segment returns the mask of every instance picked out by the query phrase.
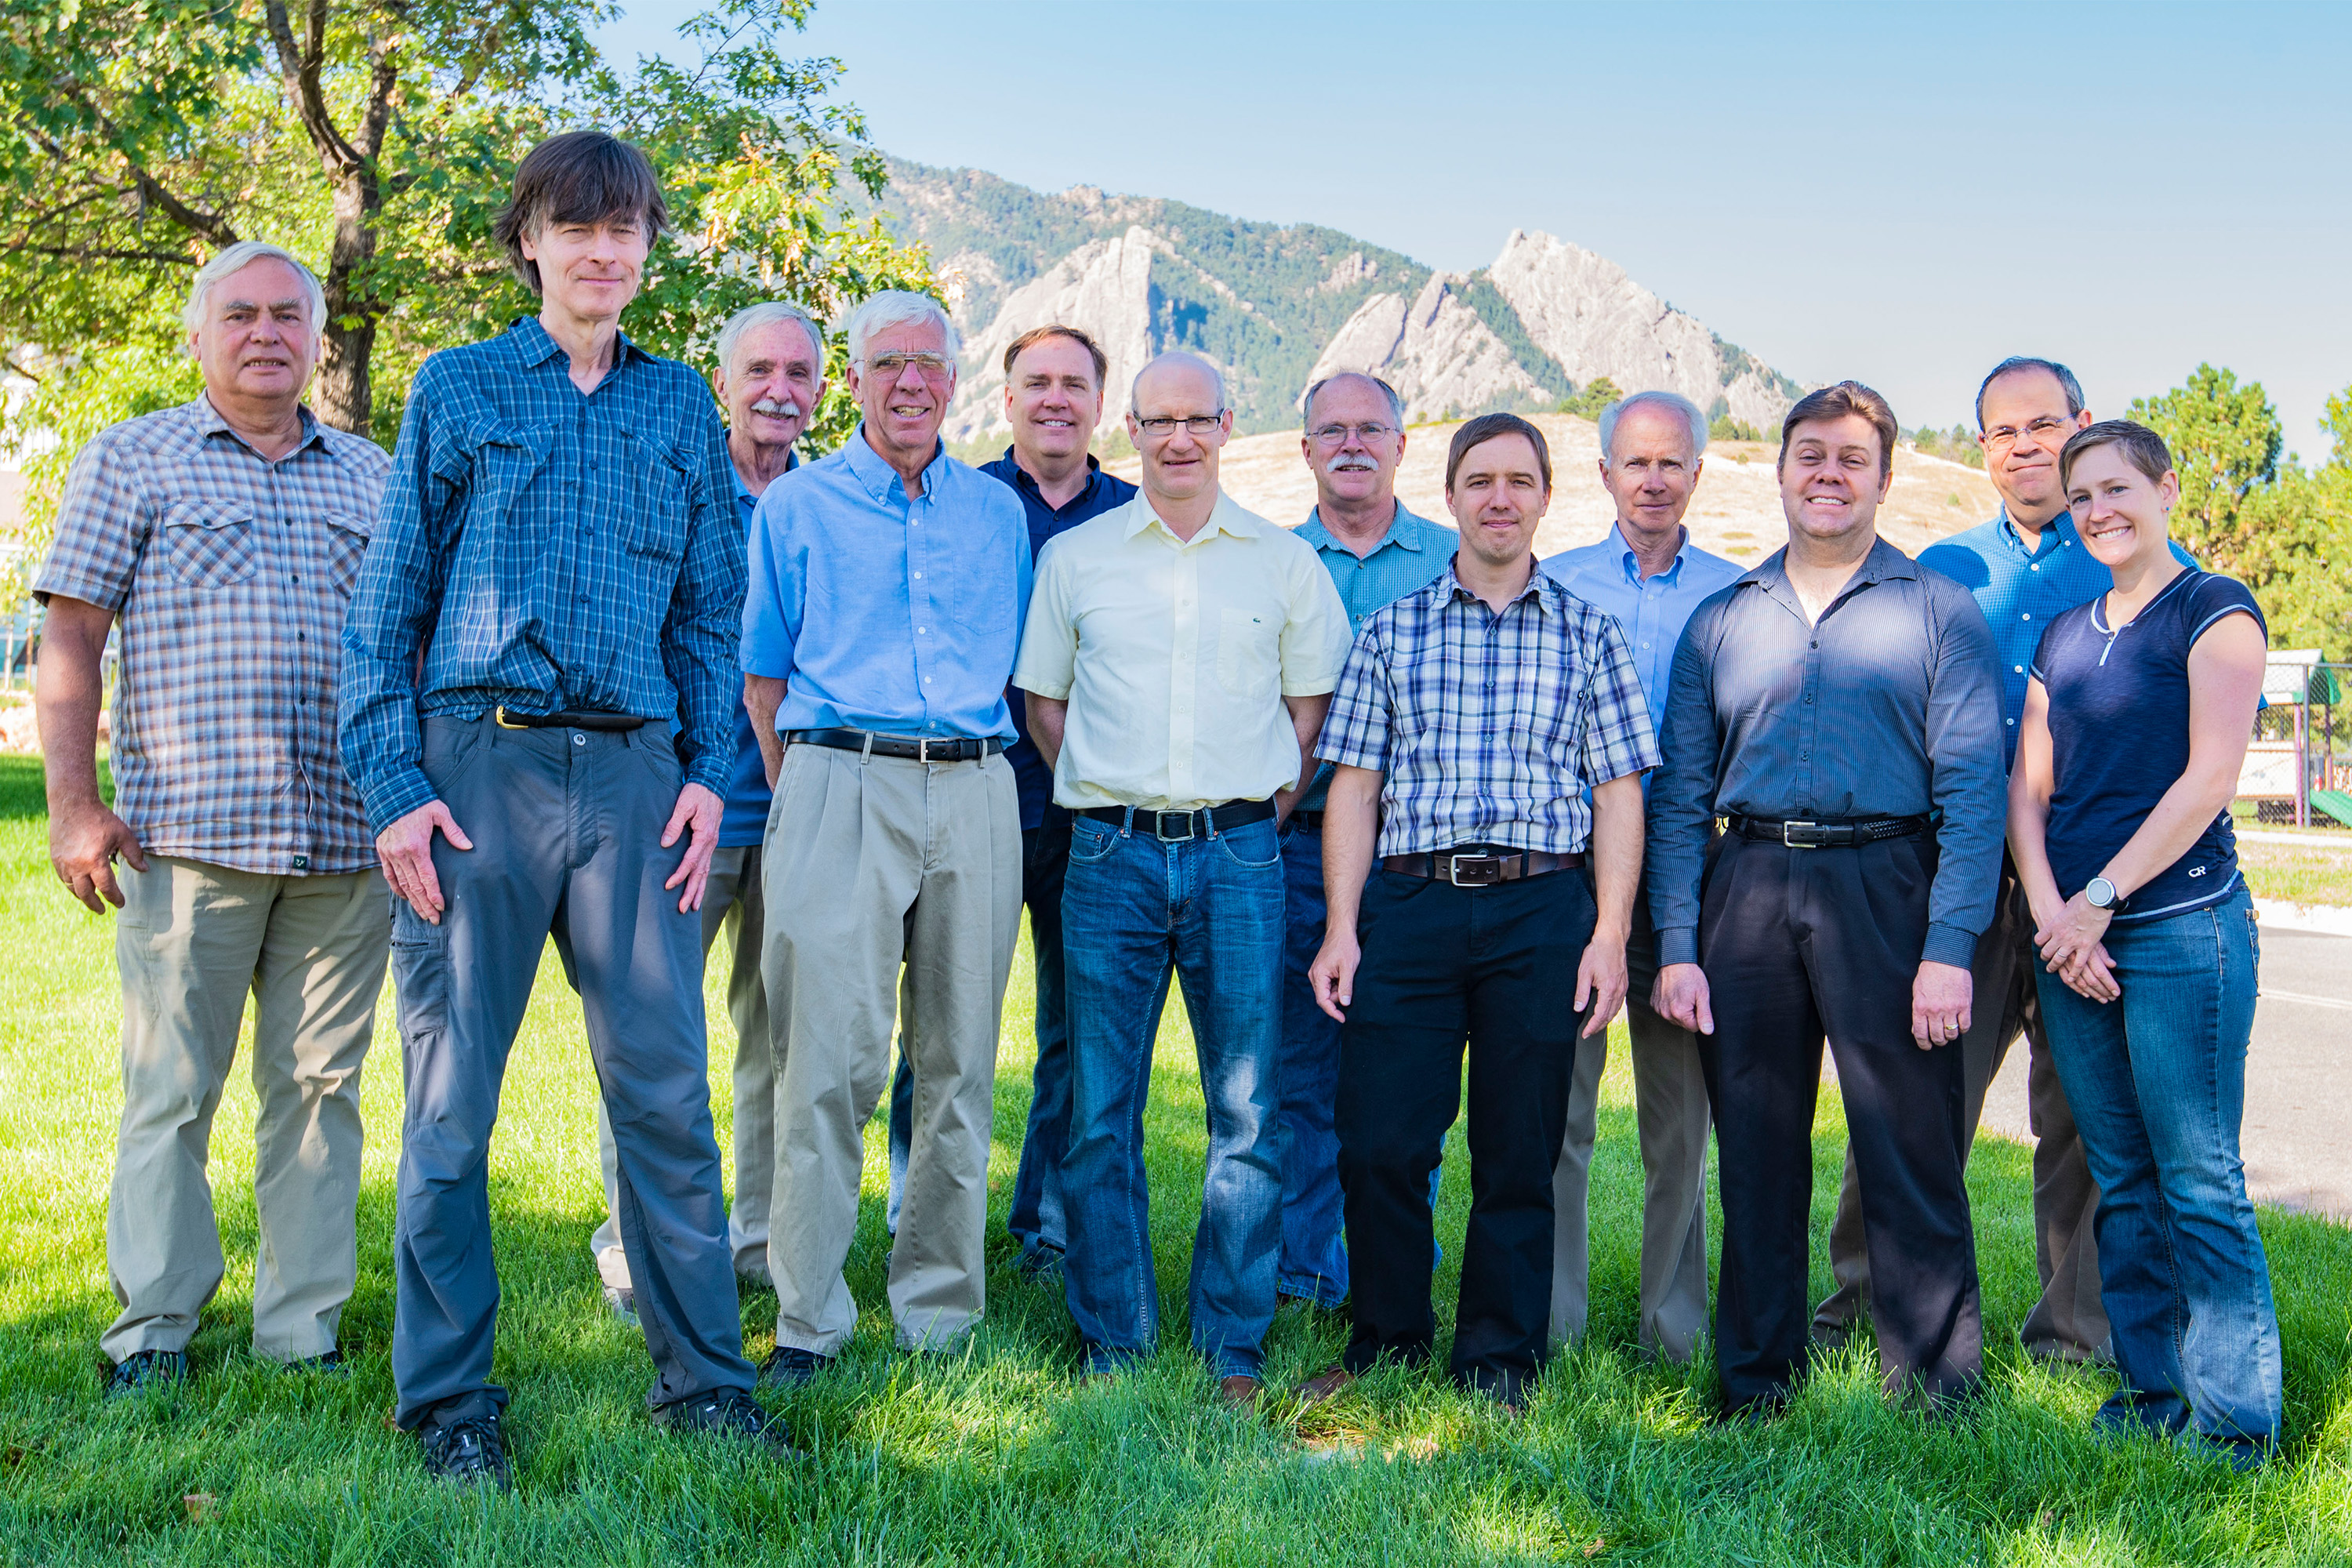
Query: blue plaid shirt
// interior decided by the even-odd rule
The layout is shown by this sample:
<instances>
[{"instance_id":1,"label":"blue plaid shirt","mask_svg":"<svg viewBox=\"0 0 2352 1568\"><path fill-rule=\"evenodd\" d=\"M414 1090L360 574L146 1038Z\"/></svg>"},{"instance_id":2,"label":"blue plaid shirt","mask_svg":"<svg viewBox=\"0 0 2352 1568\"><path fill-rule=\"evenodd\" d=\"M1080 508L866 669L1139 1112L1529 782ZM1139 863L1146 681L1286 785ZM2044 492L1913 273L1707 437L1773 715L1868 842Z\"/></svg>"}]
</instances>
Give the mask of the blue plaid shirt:
<instances>
[{"instance_id":1,"label":"blue plaid shirt","mask_svg":"<svg viewBox=\"0 0 2352 1568\"><path fill-rule=\"evenodd\" d=\"M725 796L733 763L735 711L741 704L736 635L745 584L744 536L721 425L708 386L691 369L617 341L615 366L584 397L570 380L568 357L536 319L521 319L498 338L432 354L415 378L379 521L344 627L341 689L341 752L377 831L436 797L421 769L421 715L476 718L500 704L523 711L601 710L676 721L686 779Z\"/></svg>"},{"instance_id":2,"label":"blue plaid shirt","mask_svg":"<svg viewBox=\"0 0 2352 1568\"><path fill-rule=\"evenodd\" d=\"M1475 842L1566 854L1586 849L1591 827L1590 787L1657 766L1660 754L1633 662L1615 620L1539 570L1499 616L1462 586L1450 565L1434 581L1372 615L1357 639L1339 679L1317 751L1325 761L1382 773L1381 855L1433 852Z\"/></svg>"},{"instance_id":3,"label":"blue plaid shirt","mask_svg":"<svg viewBox=\"0 0 2352 1568\"><path fill-rule=\"evenodd\" d=\"M1360 634L1371 615L1415 589L1423 588L1448 568L1460 541L1456 532L1417 516L1397 501L1390 527L1378 545L1361 557L1337 539L1320 521L1319 509L1312 509L1296 534L1314 546L1318 558L1331 576L1349 616L1351 635ZM1320 811L1325 805L1331 769L1322 765L1296 805L1298 811Z\"/></svg>"}]
</instances>

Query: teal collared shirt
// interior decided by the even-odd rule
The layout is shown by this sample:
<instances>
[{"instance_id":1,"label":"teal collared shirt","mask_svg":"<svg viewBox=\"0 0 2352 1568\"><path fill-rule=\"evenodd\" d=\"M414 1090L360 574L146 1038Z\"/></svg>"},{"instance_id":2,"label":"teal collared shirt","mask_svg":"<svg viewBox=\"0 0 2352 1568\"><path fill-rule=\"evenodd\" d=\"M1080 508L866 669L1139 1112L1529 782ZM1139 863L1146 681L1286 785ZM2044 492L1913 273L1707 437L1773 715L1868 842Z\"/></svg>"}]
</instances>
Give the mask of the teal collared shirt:
<instances>
[{"instance_id":1,"label":"teal collared shirt","mask_svg":"<svg viewBox=\"0 0 2352 1568\"><path fill-rule=\"evenodd\" d=\"M1315 509L1295 532L1312 545L1331 577L1348 614L1351 637L1359 634L1371 615L1442 576L1450 565L1459 543L1457 531L1418 517L1398 501L1389 529L1378 545L1360 557L1325 527ZM1323 808L1331 770L1322 765L1297 809L1318 811Z\"/></svg>"}]
</instances>

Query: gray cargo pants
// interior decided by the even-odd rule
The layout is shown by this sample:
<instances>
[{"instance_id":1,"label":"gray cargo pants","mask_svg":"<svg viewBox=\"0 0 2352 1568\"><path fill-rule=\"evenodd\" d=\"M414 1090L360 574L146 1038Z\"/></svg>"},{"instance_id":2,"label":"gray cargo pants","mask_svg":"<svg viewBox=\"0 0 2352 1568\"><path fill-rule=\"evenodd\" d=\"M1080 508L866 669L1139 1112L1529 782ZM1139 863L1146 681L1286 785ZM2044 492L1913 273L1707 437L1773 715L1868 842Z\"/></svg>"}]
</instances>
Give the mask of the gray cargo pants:
<instances>
[{"instance_id":1,"label":"gray cargo pants","mask_svg":"<svg viewBox=\"0 0 2352 1568\"><path fill-rule=\"evenodd\" d=\"M402 1428L502 1408L506 1393L489 1383L499 1288L491 1246L486 1159L505 1065L550 933L582 998L588 1038L618 1149L617 1215L655 1375L647 1403L658 1406L726 1387L751 1389L756 1373L744 1358L707 1084L699 921L661 886L686 849L658 846L682 782L669 723L650 723L626 734L562 729L511 731L480 721L425 720L423 769L474 847L461 852L436 837L432 855L447 908L435 925L395 900L393 952L407 1090L395 1233L396 1302L392 1349Z\"/></svg>"}]
</instances>

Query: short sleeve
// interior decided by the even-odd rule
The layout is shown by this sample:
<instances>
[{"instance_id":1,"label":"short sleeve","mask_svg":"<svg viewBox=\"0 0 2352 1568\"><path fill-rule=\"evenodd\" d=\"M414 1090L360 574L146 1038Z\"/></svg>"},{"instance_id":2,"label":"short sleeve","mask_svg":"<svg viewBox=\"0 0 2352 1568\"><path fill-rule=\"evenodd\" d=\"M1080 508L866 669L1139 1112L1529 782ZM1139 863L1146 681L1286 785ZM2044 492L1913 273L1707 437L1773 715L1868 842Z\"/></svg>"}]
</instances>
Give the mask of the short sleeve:
<instances>
[{"instance_id":1,"label":"short sleeve","mask_svg":"<svg viewBox=\"0 0 2352 1568\"><path fill-rule=\"evenodd\" d=\"M1385 643L1376 619L1352 647L1337 679L1330 707L1318 737L1315 753L1324 762L1388 773L1395 708Z\"/></svg>"},{"instance_id":2,"label":"short sleeve","mask_svg":"<svg viewBox=\"0 0 2352 1568\"><path fill-rule=\"evenodd\" d=\"M1597 634L1589 637L1587 646L1592 661L1594 699L1579 758L1588 787L1658 767L1660 757L1654 730L1626 641L1614 617L1596 614Z\"/></svg>"},{"instance_id":3,"label":"short sleeve","mask_svg":"<svg viewBox=\"0 0 2352 1568\"><path fill-rule=\"evenodd\" d=\"M1012 685L1051 701L1066 700L1074 684L1078 637L1072 609L1075 600L1075 565L1068 534L1050 541L1037 561Z\"/></svg>"},{"instance_id":4,"label":"short sleeve","mask_svg":"<svg viewBox=\"0 0 2352 1568\"><path fill-rule=\"evenodd\" d=\"M58 512L56 538L33 584L33 593L44 604L59 594L119 613L129 597L153 527L133 477L141 466L121 448L125 445L112 430L88 442L70 467Z\"/></svg>"},{"instance_id":5,"label":"short sleeve","mask_svg":"<svg viewBox=\"0 0 2352 1568\"><path fill-rule=\"evenodd\" d=\"M2236 579L2209 573L2189 594L2184 647L2193 647L2197 641L2214 626L2231 616L2242 613L2252 616L2268 639L2267 622L2252 590Z\"/></svg>"},{"instance_id":6,"label":"short sleeve","mask_svg":"<svg viewBox=\"0 0 2352 1568\"><path fill-rule=\"evenodd\" d=\"M1349 618L1328 572L1305 542L1297 542L1304 564L1295 565L1288 614L1280 639L1281 689L1284 697L1318 696L1333 690L1350 648Z\"/></svg>"}]
</instances>

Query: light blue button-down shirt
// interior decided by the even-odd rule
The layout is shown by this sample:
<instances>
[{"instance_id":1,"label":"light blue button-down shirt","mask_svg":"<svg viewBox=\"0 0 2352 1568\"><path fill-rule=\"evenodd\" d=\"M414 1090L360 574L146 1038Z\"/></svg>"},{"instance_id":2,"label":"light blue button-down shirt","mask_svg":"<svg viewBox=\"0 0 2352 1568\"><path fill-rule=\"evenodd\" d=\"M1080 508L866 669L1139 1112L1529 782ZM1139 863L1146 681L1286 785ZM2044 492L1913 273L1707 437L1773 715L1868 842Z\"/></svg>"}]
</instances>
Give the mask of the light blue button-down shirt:
<instances>
[{"instance_id":1,"label":"light blue button-down shirt","mask_svg":"<svg viewBox=\"0 0 2352 1568\"><path fill-rule=\"evenodd\" d=\"M922 474L923 497L910 502L897 472L868 445L861 428L842 449L770 486L757 509L751 537L751 584L744 609L741 661L746 673L787 681L777 731L847 727L909 737L1014 736L1005 697L1029 598L1033 571L1024 511L1011 489L938 450Z\"/></svg>"},{"instance_id":2,"label":"light blue button-down shirt","mask_svg":"<svg viewBox=\"0 0 2352 1568\"><path fill-rule=\"evenodd\" d=\"M1350 636L1359 635L1371 615L1444 575L1460 542L1457 532L1413 514L1398 501L1390 527L1379 544L1361 556L1337 539L1320 521L1318 507L1295 532L1312 545L1331 577L1349 616ZM1328 764L1318 767L1317 776L1297 804L1298 810L1319 811L1324 806L1332 770Z\"/></svg>"},{"instance_id":3,"label":"light blue button-down shirt","mask_svg":"<svg viewBox=\"0 0 2352 1568\"><path fill-rule=\"evenodd\" d=\"M1608 534L1597 543L1563 552L1542 562L1543 569L1578 595L1613 616L1625 636L1654 723L1663 727L1665 695L1675 652L1687 621L1704 599L1740 579L1748 569L1690 543L1687 529L1672 565L1645 581L1641 577L1639 559L1613 522Z\"/></svg>"}]
</instances>

